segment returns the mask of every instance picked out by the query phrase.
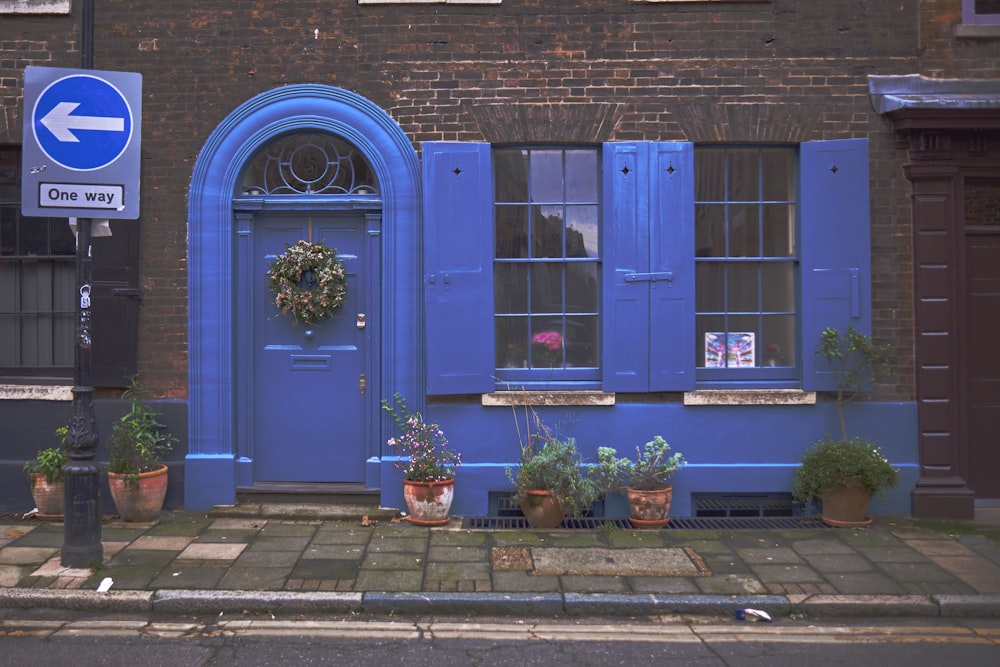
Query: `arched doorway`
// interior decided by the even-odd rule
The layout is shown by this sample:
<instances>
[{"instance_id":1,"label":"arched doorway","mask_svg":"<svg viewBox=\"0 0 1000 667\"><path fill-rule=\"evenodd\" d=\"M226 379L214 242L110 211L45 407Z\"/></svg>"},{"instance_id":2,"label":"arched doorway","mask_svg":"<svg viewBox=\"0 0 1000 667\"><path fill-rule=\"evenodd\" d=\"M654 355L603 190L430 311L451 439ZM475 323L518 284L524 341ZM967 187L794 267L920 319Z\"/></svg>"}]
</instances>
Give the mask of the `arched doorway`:
<instances>
[{"instance_id":1,"label":"arched doorway","mask_svg":"<svg viewBox=\"0 0 1000 667\"><path fill-rule=\"evenodd\" d=\"M327 86L293 85L267 92L236 108L212 133L196 163L189 198L189 444L185 474L185 506L194 510L235 502L236 489L271 481L351 481L376 489L381 485L381 445L387 422L378 409L378 400L397 391L417 398L420 323L420 231L419 170L414 149L399 126L382 110L351 92ZM269 259L285 245L310 234L350 256L355 298L331 320L307 331L267 312L268 293L263 278ZM358 162L370 171L370 188L337 186L340 190L323 189L316 172L300 175L290 191L271 190L255 161L285 140L300 149L311 142L302 137L322 138L356 151Z\"/></svg>"},{"instance_id":2,"label":"arched doorway","mask_svg":"<svg viewBox=\"0 0 1000 667\"><path fill-rule=\"evenodd\" d=\"M309 131L280 136L261 149L249 162L240 181L233 204L236 221L236 354L237 454L239 487L273 490L315 488L314 483L366 484L365 461L379 456L378 443L369 435L377 433L380 389L378 344L380 329L381 200L378 183L369 164L357 148L334 135ZM310 324L299 324L291 314L279 312L266 279L272 261L302 240L333 248L346 271L347 291L344 304L330 316Z\"/></svg>"}]
</instances>

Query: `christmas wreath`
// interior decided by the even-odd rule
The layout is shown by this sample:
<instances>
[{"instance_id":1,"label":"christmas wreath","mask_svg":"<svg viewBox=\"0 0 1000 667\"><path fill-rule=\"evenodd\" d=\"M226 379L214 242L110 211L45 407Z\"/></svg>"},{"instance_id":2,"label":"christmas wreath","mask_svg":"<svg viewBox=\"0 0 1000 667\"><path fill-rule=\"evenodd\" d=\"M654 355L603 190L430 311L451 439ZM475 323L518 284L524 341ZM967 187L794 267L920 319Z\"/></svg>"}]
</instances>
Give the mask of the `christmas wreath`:
<instances>
[{"instance_id":1,"label":"christmas wreath","mask_svg":"<svg viewBox=\"0 0 1000 667\"><path fill-rule=\"evenodd\" d=\"M275 296L275 303L283 313L291 313L296 323L310 325L321 319L329 316L343 304L346 292L346 273L343 263L337 256L337 251L322 244L301 240L291 246L286 246L285 252L270 263L267 275L268 283Z\"/></svg>"}]
</instances>

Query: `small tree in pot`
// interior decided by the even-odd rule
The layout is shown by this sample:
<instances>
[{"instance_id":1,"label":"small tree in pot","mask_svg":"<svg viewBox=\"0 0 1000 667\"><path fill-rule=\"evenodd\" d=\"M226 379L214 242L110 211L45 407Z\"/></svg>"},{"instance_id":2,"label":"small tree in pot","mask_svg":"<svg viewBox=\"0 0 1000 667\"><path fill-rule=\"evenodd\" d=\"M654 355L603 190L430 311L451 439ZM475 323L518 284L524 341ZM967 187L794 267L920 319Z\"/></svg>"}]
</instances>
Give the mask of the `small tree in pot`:
<instances>
[{"instance_id":1,"label":"small tree in pot","mask_svg":"<svg viewBox=\"0 0 1000 667\"><path fill-rule=\"evenodd\" d=\"M636 527L649 528L664 527L669 521L669 510L672 499L672 487L668 481L684 462L683 455L679 452L670 454L670 446L659 434L640 449L637 445L635 460L618 457L616 449L609 447L600 447L597 452L598 464L591 472L601 493L626 492L630 510L630 520Z\"/></svg>"},{"instance_id":2,"label":"small tree in pot","mask_svg":"<svg viewBox=\"0 0 1000 667\"><path fill-rule=\"evenodd\" d=\"M130 401L130 410L113 423L111 434L111 455L108 467L109 488L120 515L125 521L151 521L158 517L164 502L167 486L167 466L162 463L162 458L171 451L176 439L158 419L159 415L148 407L143 400L146 391L135 374L122 397Z\"/></svg>"},{"instance_id":3,"label":"small tree in pot","mask_svg":"<svg viewBox=\"0 0 1000 667\"><path fill-rule=\"evenodd\" d=\"M867 515L868 504L875 494L886 492L898 483L898 470L892 466L876 445L864 438L848 435L844 408L864 391L868 383L886 376L892 371L888 346L875 343L872 338L848 326L844 333L829 327L822 332L816 352L827 360L837 380L836 404L841 434L840 440L827 437L810 448L803 456L795 480L794 497L798 502L809 503L818 500L822 503L821 516L826 523L837 526L852 527L867 525L872 521Z\"/></svg>"}]
</instances>

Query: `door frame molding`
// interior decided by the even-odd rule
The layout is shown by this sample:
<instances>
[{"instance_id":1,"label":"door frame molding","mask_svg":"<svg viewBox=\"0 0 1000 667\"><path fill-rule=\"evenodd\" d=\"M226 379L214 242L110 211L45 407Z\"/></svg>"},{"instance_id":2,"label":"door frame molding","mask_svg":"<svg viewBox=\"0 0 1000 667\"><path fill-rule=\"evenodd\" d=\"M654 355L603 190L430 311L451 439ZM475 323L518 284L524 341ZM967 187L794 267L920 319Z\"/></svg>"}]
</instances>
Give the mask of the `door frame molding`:
<instances>
[{"instance_id":1,"label":"door frame molding","mask_svg":"<svg viewBox=\"0 0 1000 667\"><path fill-rule=\"evenodd\" d=\"M238 483L236 428L236 309L234 288L237 228L233 201L244 166L263 146L282 134L301 131L328 132L344 139L359 149L376 173L382 201L381 251L382 271L377 281L380 289L381 321L378 349L370 352L379 358L379 383L384 397L401 391L419 407L424 399L417 380L423 376L422 303L422 209L419 166L415 150L399 125L381 108L350 91L324 85L304 84L280 87L254 97L229 114L210 135L194 167L188 204L188 403L188 450L185 460L185 508L202 509L234 503ZM381 487L381 452L388 421L384 416L376 420L366 450L380 453L366 462L366 487ZM283 205L294 206L293 198L283 198Z\"/></svg>"}]
</instances>

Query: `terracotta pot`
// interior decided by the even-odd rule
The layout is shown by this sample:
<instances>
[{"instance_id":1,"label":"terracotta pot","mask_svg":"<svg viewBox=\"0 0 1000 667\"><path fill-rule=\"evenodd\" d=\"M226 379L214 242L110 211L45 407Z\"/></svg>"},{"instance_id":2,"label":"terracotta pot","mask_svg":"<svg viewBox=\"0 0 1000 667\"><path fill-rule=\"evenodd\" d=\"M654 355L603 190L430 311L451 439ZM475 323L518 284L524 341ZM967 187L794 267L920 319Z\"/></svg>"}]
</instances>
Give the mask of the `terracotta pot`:
<instances>
[{"instance_id":1,"label":"terracotta pot","mask_svg":"<svg viewBox=\"0 0 1000 667\"><path fill-rule=\"evenodd\" d=\"M411 523L424 526L446 525L450 519L448 515L454 498L454 479L430 482L423 482L404 479L404 496L410 515Z\"/></svg>"},{"instance_id":2,"label":"terracotta pot","mask_svg":"<svg viewBox=\"0 0 1000 667\"><path fill-rule=\"evenodd\" d=\"M168 480L168 469L165 464L156 470L139 474L137 484L131 485L126 482L127 475L108 472L108 480L111 494L119 514L124 521L147 522L157 520L164 504Z\"/></svg>"},{"instance_id":3,"label":"terracotta pot","mask_svg":"<svg viewBox=\"0 0 1000 667\"><path fill-rule=\"evenodd\" d=\"M850 481L827 491L822 498L821 519L829 525L840 527L863 527L871 524L872 519L866 515L872 496L856 479Z\"/></svg>"},{"instance_id":4,"label":"terracotta pot","mask_svg":"<svg viewBox=\"0 0 1000 667\"><path fill-rule=\"evenodd\" d=\"M559 498L549 491L539 490L521 490L520 507L531 528L549 529L558 527L562 523L565 513Z\"/></svg>"},{"instance_id":5,"label":"terracotta pot","mask_svg":"<svg viewBox=\"0 0 1000 667\"><path fill-rule=\"evenodd\" d=\"M51 483L47 481L45 473L29 473L29 482L33 499L38 512L38 518L60 518L64 515L65 503L65 485L64 480L60 478Z\"/></svg>"},{"instance_id":6,"label":"terracotta pot","mask_svg":"<svg viewBox=\"0 0 1000 667\"><path fill-rule=\"evenodd\" d=\"M642 490L630 488L625 488L630 510L630 520L636 528L661 528L669 522L669 511L672 498L672 486L661 489L651 490Z\"/></svg>"}]
</instances>

